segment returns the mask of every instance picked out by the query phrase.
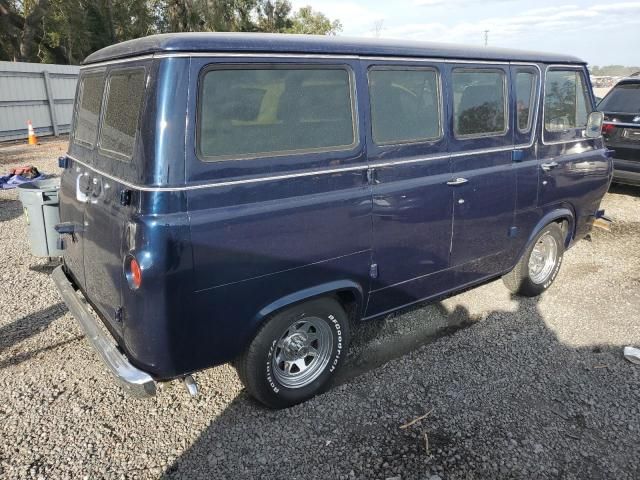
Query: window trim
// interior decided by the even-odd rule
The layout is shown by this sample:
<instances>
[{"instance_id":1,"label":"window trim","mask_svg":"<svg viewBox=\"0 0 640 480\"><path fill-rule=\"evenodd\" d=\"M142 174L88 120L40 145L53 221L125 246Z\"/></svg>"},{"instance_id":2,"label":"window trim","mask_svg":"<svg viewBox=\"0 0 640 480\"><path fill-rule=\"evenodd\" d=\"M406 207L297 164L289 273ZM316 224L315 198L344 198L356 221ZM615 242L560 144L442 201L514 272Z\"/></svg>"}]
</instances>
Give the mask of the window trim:
<instances>
[{"instance_id":1,"label":"window trim","mask_svg":"<svg viewBox=\"0 0 640 480\"><path fill-rule=\"evenodd\" d=\"M99 122L99 128L97 141L96 145L99 153L124 163L130 163L134 157L139 135L139 128L143 105L146 95L146 82L147 66L129 66L131 67L117 68L110 69L105 78L105 84L103 90L103 96L101 106L101 112ZM133 150L130 156L122 153L102 147L102 133L104 125L104 121L110 93L110 81L112 76L121 74L122 72L135 71L142 71L143 75L143 95L138 112L138 116L136 124L136 130L133 142Z\"/></svg>"},{"instance_id":2,"label":"window trim","mask_svg":"<svg viewBox=\"0 0 640 480\"><path fill-rule=\"evenodd\" d=\"M534 109L537 110L538 92L537 84L536 80L539 80L539 73L532 68L518 67L515 73L516 78L514 82L514 95L516 104L515 119L515 125L518 133L523 134L527 134L531 132L533 125ZM517 104L518 100L517 95L517 76L522 73L528 74L532 75L533 79L531 86L529 112L526 127L525 129L520 129L518 121L518 117Z\"/></svg>"},{"instance_id":3,"label":"window trim","mask_svg":"<svg viewBox=\"0 0 640 480\"><path fill-rule=\"evenodd\" d=\"M107 77L105 68L95 70L83 71L79 79L78 85L79 93L78 98L79 102L75 105L72 132L73 132L72 141L73 144L94 150L98 143L99 138L102 110L106 81ZM102 76L103 78L102 93L100 99L100 105L97 118L95 136L93 142L91 143L77 137L76 133L78 118L78 112L81 106L81 102L83 98L84 90L84 81L86 78L92 76Z\"/></svg>"},{"instance_id":4,"label":"window trim","mask_svg":"<svg viewBox=\"0 0 640 480\"><path fill-rule=\"evenodd\" d=\"M294 63L235 63L231 64L221 63L212 63L202 67L199 73L198 78L196 105L196 119L194 127L194 146L196 157L203 163L213 163L237 160L245 160L260 159L298 155L306 155L350 151L360 146L359 114L357 102L357 95L355 75L350 65L346 64L307 63L302 64ZM347 72L352 122L351 121L353 141L350 145L290 150L278 150L271 152L260 152L241 155L206 155L202 152L200 139L202 120L202 101L205 76L212 71L231 70L308 70L342 70Z\"/></svg>"},{"instance_id":5,"label":"window trim","mask_svg":"<svg viewBox=\"0 0 640 480\"><path fill-rule=\"evenodd\" d=\"M444 122L443 120L444 104L442 84L442 76L440 70L435 66L390 65L370 65L367 70L367 85L369 101L369 117L371 125L370 131L372 143L376 146L381 147L400 145L411 145L429 143L436 143L440 141L444 138ZM371 72L377 70L386 71L390 70L397 71L432 71L435 73L436 81L438 113L438 135L434 137L429 137L421 139L410 139L402 141L378 142L375 141L373 128L373 115L371 87L370 76Z\"/></svg>"},{"instance_id":6,"label":"window trim","mask_svg":"<svg viewBox=\"0 0 640 480\"><path fill-rule=\"evenodd\" d=\"M578 138L555 140L547 141L545 134L559 134L564 131L547 131L545 125L546 103L546 83L547 73L551 70L563 70L576 71L581 73L586 86L588 87L587 79L585 75L585 65L554 64L550 64L545 67L542 96L542 117L541 121L542 135L542 143L545 145L550 145L572 143L587 140L586 138ZM594 100L592 94L587 91L587 94L590 100L590 107L593 109L588 114L594 111ZM579 130L583 130L583 128L574 128L566 130L568 132L575 132Z\"/></svg>"},{"instance_id":7,"label":"window trim","mask_svg":"<svg viewBox=\"0 0 640 480\"><path fill-rule=\"evenodd\" d=\"M488 66L486 67L455 67L451 69L451 81L452 119L453 123L452 127L453 135L456 140L466 140L484 138L502 137L507 135L510 129L509 126L510 116L509 101L510 97L508 87L507 72L501 68ZM466 72L483 72L494 73L498 72L502 75L504 108L504 130L487 133L473 134L467 134L459 135L456 131L456 123L455 119L456 113L454 95L453 77L456 70Z\"/></svg>"},{"instance_id":8,"label":"window trim","mask_svg":"<svg viewBox=\"0 0 640 480\"><path fill-rule=\"evenodd\" d=\"M586 122L584 126L576 126L565 129L548 129L546 125L546 118L543 117L543 126L546 131L550 133L561 133L573 130L577 130L581 129L586 128ZM576 109L575 114L577 118L578 98L577 83L576 81L575 104ZM563 71L568 72L571 70L556 69L552 70L561 72ZM584 75L580 75L582 76L582 82L583 86L586 86ZM546 86L547 75L545 73L545 88ZM580 92L584 95L586 93L584 89ZM583 72L574 71L573 73L577 73L578 74ZM545 105L546 103L546 94L545 96Z\"/></svg>"}]
</instances>

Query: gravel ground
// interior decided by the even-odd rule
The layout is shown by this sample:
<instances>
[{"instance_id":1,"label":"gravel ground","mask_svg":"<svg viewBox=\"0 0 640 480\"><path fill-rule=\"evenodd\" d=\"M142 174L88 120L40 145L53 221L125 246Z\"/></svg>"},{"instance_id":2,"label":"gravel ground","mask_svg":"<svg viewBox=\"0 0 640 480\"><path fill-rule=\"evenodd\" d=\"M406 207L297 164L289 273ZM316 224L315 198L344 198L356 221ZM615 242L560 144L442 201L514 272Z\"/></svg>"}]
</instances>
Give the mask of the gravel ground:
<instances>
[{"instance_id":1,"label":"gravel ground","mask_svg":"<svg viewBox=\"0 0 640 480\"><path fill-rule=\"evenodd\" d=\"M247 397L232 367L222 366L197 375L202 395L191 400L180 383L166 384L153 400L130 399L113 383L58 296L49 277L51 268L29 254L21 208L15 192L0 192L0 249L4 258L0 282L0 478L137 478L232 479L236 478L293 479L459 479L494 478L640 479L640 367L622 359L622 346L640 343L640 189L616 187L604 200L604 206L616 222L611 233L598 231L568 252L555 285L539 299L512 298L499 280L433 305L424 305L357 328L346 367L329 392L301 405L282 411L268 411ZM17 145L0 147L0 168L31 162L46 172L56 172L56 157L67 147L63 142L45 142L35 149ZM427 417L404 429L400 426L427 413Z\"/></svg>"}]
</instances>

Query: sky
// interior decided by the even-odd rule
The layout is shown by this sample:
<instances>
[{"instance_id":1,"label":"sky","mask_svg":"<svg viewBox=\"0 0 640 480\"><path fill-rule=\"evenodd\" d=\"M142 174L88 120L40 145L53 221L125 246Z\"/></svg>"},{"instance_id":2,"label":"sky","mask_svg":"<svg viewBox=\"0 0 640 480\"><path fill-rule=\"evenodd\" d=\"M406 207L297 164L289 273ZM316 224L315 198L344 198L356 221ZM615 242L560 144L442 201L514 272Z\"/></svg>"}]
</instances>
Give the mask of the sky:
<instances>
[{"instance_id":1,"label":"sky","mask_svg":"<svg viewBox=\"0 0 640 480\"><path fill-rule=\"evenodd\" d=\"M617 65L640 66L640 1L619 0L577 1L566 3L561 0L538 0L534 2L518 0L486 0L482 1L458 0L291 0L294 9L309 5L331 18L340 20L344 28L340 35L372 37L376 36L376 25L379 37L444 42L473 45L484 45L484 30L488 30L488 46L562 53L578 56L592 65Z\"/></svg>"}]
</instances>

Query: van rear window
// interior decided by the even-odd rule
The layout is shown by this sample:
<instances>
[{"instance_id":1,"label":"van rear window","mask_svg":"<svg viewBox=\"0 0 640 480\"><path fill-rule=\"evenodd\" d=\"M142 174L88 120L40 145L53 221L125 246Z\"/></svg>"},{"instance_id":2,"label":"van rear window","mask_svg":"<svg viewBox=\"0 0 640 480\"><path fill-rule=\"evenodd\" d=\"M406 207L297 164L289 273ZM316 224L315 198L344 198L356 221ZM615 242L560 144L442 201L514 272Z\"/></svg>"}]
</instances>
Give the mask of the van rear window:
<instances>
[{"instance_id":1,"label":"van rear window","mask_svg":"<svg viewBox=\"0 0 640 480\"><path fill-rule=\"evenodd\" d=\"M355 144L354 111L350 73L342 68L248 68L212 69L205 73L201 81L198 133L199 152L206 159L237 158L349 148Z\"/></svg>"},{"instance_id":2,"label":"van rear window","mask_svg":"<svg viewBox=\"0 0 640 480\"><path fill-rule=\"evenodd\" d=\"M140 109L144 92L144 78L145 72L143 68L138 68L111 72L107 81L107 96L105 106L105 111L101 128L100 139L100 150L113 154L119 158L130 159L133 153Z\"/></svg>"},{"instance_id":3,"label":"van rear window","mask_svg":"<svg viewBox=\"0 0 640 480\"><path fill-rule=\"evenodd\" d=\"M95 144L98 123L104 83L104 72L99 73L85 74L81 77L80 85L78 107L76 115L76 122L73 137L75 143L84 144L91 147Z\"/></svg>"}]
</instances>

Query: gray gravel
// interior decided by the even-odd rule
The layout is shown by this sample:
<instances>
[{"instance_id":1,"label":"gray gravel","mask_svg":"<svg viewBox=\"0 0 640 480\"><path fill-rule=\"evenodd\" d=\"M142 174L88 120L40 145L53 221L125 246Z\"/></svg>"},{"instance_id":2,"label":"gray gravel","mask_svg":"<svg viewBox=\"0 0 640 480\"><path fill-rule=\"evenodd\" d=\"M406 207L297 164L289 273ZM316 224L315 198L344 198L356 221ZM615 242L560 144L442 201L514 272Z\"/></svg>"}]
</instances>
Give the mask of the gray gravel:
<instances>
[{"instance_id":1,"label":"gray gravel","mask_svg":"<svg viewBox=\"0 0 640 480\"><path fill-rule=\"evenodd\" d=\"M640 368L622 359L622 346L640 343L640 189L617 188L605 198L604 207L617 221L611 233L598 231L567 253L554 287L539 299L516 299L497 281L433 305L425 305L357 328L347 366L330 392L285 411L268 411L246 396L233 369L225 365L196 375L202 392L198 399L188 398L181 383L167 384L153 400L133 400L116 387L55 292L46 263L29 255L21 209L15 192L0 192L0 249L3 260L0 277L0 478L202 478L367 479L594 478L640 479ZM48 142L31 150L21 146L0 147L0 169L28 162L55 173L55 159L65 147L62 142ZM429 412L427 417L403 430L402 425Z\"/></svg>"}]
</instances>

